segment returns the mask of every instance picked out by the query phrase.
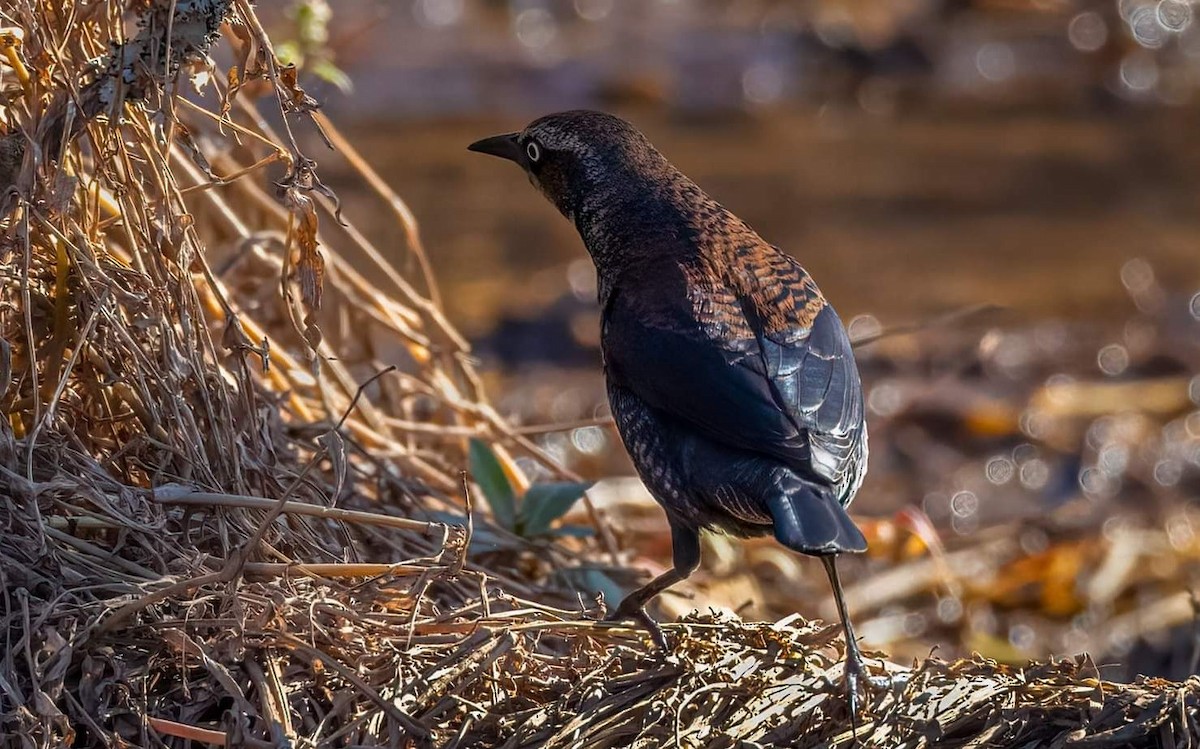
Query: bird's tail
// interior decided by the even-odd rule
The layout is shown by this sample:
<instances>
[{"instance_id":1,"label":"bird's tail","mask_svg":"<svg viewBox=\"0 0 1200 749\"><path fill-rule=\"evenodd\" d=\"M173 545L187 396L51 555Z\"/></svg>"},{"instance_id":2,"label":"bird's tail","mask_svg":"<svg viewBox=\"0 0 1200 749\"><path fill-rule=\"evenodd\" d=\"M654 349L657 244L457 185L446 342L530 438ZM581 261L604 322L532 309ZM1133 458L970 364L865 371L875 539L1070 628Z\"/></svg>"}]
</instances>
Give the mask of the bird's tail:
<instances>
[{"instance_id":1,"label":"bird's tail","mask_svg":"<svg viewBox=\"0 0 1200 749\"><path fill-rule=\"evenodd\" d=\"M867 541L829 487L806 481L791 471L785 470L777 478L776 483L780 491L767 502L774 521L774 534L780 543L796 551L811 555L823 555L841 553L861 553L867 549Z\"/></svg>"}]
</instances>

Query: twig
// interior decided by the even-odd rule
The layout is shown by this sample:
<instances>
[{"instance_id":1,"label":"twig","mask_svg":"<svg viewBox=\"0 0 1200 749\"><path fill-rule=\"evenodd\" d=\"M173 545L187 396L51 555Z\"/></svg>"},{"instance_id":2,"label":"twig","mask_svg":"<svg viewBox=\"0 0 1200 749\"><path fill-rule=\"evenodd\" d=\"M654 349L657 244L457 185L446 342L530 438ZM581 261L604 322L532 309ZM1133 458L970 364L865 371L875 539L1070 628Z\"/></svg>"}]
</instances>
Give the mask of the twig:
<instances>
[{"instance_id":1,"label":"twig","mask_svg":"<svg viewBox=\"0 0 1200 749\"><path fill-rule=\"evenodd\" d=\"M153 729L161 734L217 746L227 746L227 736L224 731L214 730L177 722L161 718L146 716L146 720Z\"/></svg>"},{"instance_id":2,"label":"twig","mask_svg":"<svg viewBox=\"0 0 1200 749\"><path fill-rule=\"evenodd\" d=\"M255 575L272 577L295 576L303 576L329 579L411 575L428 573L429 567L400 564L328 563L274 563L248 562L243 565L243 573L247 575Z\"/></svg>"},{"instance_id":3,"label":"twig","mask_svg":"<svg viewBox=\"0 0 1200 749\"><path fill-rule=\"evenodd\" d=\"M293 636L283 633L271 633L279 645L303 654L311 659L318 660L347 681L413 736L422 740L428 739L430 735L429 729L416 721L389 701L384 699L355 673L335 658L302 642Z\"/></svg>"},{"instance_id":4,"label":"twig","mask_svg":"<svg viewBox=\"0 0 1200 749\"><path fill-rule=\"evenodd\" d=\"M442 306L438 285L422 241L415 216L404 200L396 194L362 156L354 146L324 114L318 111L314 113L314 118L336 149L340 152L380 198L384 200L395 215L405 234L408 247L417 258L425 283L430 303L439 310ZM380 267L390 268L390 264L379 262Z\"/></svg>"},{"instance_id":5,"label":"twig","mask_svg":"<svg viewBox=\"0 0 1200 749\"><path fill-rule=\"evenodd\" d=\"M593 427L614 427L614 421L611 416L598 417L569 421L513 427L513 433L522 436L530 436L550 433L572 431L582 428Z\"/></svg>"},{"instance_id":6,"label":"twig","mask_svg":"<svg viewBox=\"0 0 1200 749\"><path fill-rule=\"evenodd\" d=\"M365 524L417 531L427 535L436 534L441 524L362 511L341 509L291 500L283 502L282 513L304 515L353 524ZM153 495L155 501L165 504L235 507L259 510L266 510L278 506L278 500L267 498L194 491L172 486L154 490Z\"/></svg>"}]
</instances>

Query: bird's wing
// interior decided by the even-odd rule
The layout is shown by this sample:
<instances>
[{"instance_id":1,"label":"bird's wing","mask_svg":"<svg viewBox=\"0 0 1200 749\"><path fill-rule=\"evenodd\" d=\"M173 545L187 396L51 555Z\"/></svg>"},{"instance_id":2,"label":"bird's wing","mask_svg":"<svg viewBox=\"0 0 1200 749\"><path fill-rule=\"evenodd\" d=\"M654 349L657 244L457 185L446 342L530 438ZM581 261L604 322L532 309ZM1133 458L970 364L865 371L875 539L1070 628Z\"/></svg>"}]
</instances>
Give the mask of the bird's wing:
<instances>
[{"instance_id":1,"label":"bird's wing","mask_svg":"<svg viewBox=\"0 0 1200 749\"><path fill-rule=\"evenodd\" d=\"M861 384L847 335L839 319L798 263L781 253L773 253L755 266L757 273L729 282L688 281L691 309L665 313L660 305L650 312L637 300L643 295L615 292L605 310L605 358L609 376L664 414L688 424L716 442L773 456L804 474L834 486L842 502L849 502L861 477L865 446Z\"/></svg>"}]
</instances>

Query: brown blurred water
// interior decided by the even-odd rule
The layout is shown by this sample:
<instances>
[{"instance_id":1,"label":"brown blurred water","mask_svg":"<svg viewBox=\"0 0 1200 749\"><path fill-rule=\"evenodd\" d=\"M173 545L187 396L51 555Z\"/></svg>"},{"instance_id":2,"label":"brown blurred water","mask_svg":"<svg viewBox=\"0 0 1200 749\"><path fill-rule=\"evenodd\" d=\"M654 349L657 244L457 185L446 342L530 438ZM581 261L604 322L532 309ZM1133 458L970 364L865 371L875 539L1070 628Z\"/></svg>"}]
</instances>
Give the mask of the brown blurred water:
<instances>
[{"instance_id":1,"label":"brown blurred water","mask_svg":"<svg viewBox=\"0 0 1200 749\"><path fill-rule=\"evenodd\" d=\"M314 81L313 89L420 219L453 318L472 336L487 336L504 316L535 316L571 288L586 302L586 263L575 232L509 166L465 151L466 144L486 134L516 129L542 113L580 106L612 110L634 121L671 160L768 239L802 260L847 319L868 312L889 323L983 302L1005 305L1019 318L1118 319L1124 312L1119 267L1138 256L1184 288L1199 285L1200 149L1192 128L1200 112L1200 26L1179 0L1080 0L1074 3L906 0L892 3L826 0L804 3L734 0L366 0L332 7L328 45L355 85L353 96ZM356 205L353 181L338 182L335 156L323 171L358 213L374 219L376 238L403 258L387 220L373 203Z\"/></svg>"},{"instance_id":2,"label":"brown blurred water","mask_svg":"<svg viewBox=\"0 0 1200 749\"><path fill-rule=\"evenodd\" d=\"M886 324L917 319L981 302L1002 305L1020 320L1059 317L1113 322L1131 310L1118 273L1126 260L1142 257L1181 292L1200 285L1200 147L1189 124L1197 113L1174 109L1093 116L1047 112L985 114L949 109L881 119L856 111L775 111L768 116L703 123L683 121L652 110L618 110L641 127L671 160L772 242L802 260L846 318L872 313ZM533 316L576 286L586 302L589 273L583 248L571 225L555 212L511 165L466 152L465 145L480 136L522 127L526 116L461 121L351 124L355 142L417 214L452 318L473 336L485 336L503 316ZM402 265L405 261L386 216L358 200L351 182L340 182L336 167L325 170L357 219L363 219Z\"/></svg>"}]
</instances>

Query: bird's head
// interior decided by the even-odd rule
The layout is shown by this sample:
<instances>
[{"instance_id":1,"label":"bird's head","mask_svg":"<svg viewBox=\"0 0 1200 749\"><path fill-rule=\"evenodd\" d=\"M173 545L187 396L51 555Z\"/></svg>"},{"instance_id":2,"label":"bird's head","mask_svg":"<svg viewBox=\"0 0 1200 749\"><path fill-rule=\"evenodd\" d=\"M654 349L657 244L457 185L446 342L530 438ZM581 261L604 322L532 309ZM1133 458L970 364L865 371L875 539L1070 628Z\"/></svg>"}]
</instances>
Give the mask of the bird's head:
<instances>
[{"instance_id":1,"label":"bird's head","mask_svg":"<svg viewBox=\"0 0 1200 749\"><path fill-rule=\"evenodd\" d=\"M522 131L492 136L471 144L468 149L513 161L526 172L530 180L565 215L574 221L589 204L609 199L616 190L628 192L636 189L638 181L671 167L636 128L620 118L601 112L577 110L548 115L535 120Z\"/></svg>"}]
</instances>

